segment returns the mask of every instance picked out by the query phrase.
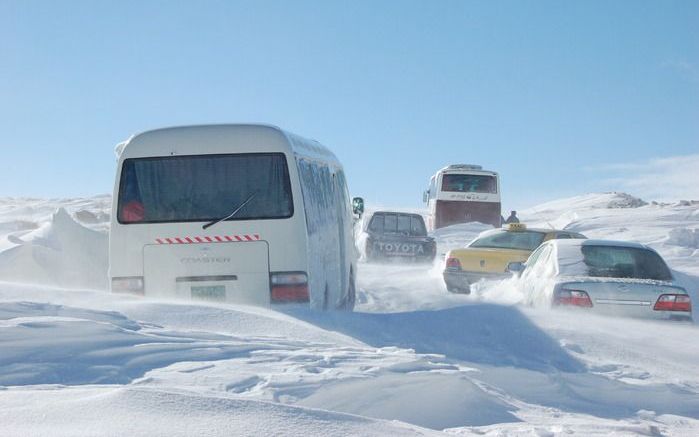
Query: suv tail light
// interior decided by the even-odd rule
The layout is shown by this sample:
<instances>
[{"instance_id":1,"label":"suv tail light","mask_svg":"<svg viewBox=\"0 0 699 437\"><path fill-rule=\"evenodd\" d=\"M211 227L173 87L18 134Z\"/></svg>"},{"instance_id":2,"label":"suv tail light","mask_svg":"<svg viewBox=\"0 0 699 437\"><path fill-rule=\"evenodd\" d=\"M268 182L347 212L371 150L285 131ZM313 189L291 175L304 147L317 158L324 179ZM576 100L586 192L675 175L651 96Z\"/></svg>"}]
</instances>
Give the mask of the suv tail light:
<instances>
[{"instance_id":1,"label":"suv tail light","mask_svg":"<svg viewBox=\"0 0 699 437\"><path fill-rule=\"evenodd\" d=\"M131 293L135 294L144 295L144 277L113 277L111 283L111 291L115 293Z\"/></svg>"},{"instance_id":2,"label":"suv tail light","mask_svg":"<svg viewBox=\"0 0 699 437\"><path fill-rule=\"evenodd\" d=\"M307 276L305 272L275 272L271 274L271 300L276 303L293 302L309 302L309 294Z\"/></svg>"},{"instance_id":3,"label":"suv tail light","mask_svg":"<svg viewBox=\"0 0 699 437\"><path fill-rule=\"evenodd\" d=\"M555 291L553 305L562 306L569 306L584 307L588 308L593 306L592 302L589 296L585 291L579 290L574 290L563 289Z\"/></svg>"},{"instance_id":4,"label":"suv tail light","mask_svg":"<svg viewBox=\"0 0 699 437\"><path fill-rule=\"evenodd\" d=\"M446 269L449 270L460 270L462 269L461 264L458 258L450 257L446 259Z\"/></svg>"},{"instance_id":5,"label":"suv tail light","mask_svg":"<svg viewBox=\"0 0 699 437\"><path fill-rule=\"evenodd\" d=\"M674 294L662 294L658 299L654 306L654 310L659 311L676 311L691 312L691 299L688 295Z\"/></svg>"}]
</instances>

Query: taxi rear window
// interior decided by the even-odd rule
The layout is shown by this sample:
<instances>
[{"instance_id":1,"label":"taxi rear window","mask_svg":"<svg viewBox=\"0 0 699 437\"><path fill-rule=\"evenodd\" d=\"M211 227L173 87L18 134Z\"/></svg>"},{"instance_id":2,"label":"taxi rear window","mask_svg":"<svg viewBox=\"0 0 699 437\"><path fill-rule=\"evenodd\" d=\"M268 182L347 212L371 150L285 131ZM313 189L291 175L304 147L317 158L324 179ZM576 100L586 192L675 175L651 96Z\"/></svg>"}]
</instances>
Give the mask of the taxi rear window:
<instances>
[{"instance_id":1,"label":"taxi rear window","mask_svg":"<svg viewBox=\"0 0 699 437\"><path fill-rule=\"evenodd\" d=\"M510 232L505 231L485 236L477 239L471 243L469 247L480 248L493 248L506 249L527 250L532 251L538 247L544 240L545 234L541 232L531 231L524 231Z\"/></svg>"}]
</instances>

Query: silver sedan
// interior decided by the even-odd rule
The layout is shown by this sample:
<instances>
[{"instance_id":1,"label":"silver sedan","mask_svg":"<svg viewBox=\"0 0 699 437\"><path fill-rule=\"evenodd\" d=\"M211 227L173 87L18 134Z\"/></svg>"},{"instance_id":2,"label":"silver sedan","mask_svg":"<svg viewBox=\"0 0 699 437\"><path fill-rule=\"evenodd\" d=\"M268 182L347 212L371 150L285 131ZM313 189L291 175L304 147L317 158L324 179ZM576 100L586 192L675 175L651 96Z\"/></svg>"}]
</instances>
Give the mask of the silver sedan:
<instances>
[{"instance_id":1,"label":"silver sedan","mask_svg":"<svg viewBox=\"0 0 699 437\"><path fill-rule=\"evenodd\" d=\"M657 252L643 244L606 240L550 240L535 250L525 263L511 263L507 269L517 275L516 285L524 294L526 303L536 306L566 307L601 313L625 316L664 319L691 320L692 314L690 297L685 289L677 284L669 268Z\"/></svg>"}]
</instances>

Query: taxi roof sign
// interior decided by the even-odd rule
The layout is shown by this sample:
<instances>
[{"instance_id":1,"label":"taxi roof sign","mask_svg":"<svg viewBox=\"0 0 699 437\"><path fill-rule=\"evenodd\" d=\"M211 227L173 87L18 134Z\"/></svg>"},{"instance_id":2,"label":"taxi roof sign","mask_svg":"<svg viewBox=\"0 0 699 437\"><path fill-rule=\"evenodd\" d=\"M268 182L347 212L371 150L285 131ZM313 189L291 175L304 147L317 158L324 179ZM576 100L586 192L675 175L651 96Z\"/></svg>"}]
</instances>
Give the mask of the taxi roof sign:
<instances>
[{"instance_id":1,"label":"taxi roof sign","mask_svg":"<svg viewBox=\"0 0 699 437\"><path fill-rule=\"evenodd\" d=\"M527 229L526 225L523 223L509 223L507 229L509 231L523 231Z\"/></svg>"}]
</instances>

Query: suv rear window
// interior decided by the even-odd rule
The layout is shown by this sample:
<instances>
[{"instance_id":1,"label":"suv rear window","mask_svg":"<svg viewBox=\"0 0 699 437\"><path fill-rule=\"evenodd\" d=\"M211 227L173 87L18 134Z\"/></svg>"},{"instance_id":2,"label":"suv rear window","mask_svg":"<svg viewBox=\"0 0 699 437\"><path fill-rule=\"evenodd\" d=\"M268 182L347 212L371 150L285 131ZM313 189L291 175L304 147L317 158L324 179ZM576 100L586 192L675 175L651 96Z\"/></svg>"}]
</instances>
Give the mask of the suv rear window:
<instances>
[{"instance_id":1,"label":"suv rear window","mask_svg":"<svg viewBox=\"0 0 699 437\"><path fill-rule=\"evenodd\" d=\"M229 220L240 220L286 218L293 216L293 204L288 170L285 155L281 153L255 153L251 154L205 155L127 159L123 162L121 175L117 219L122 224L206 221L210 221L228 216L249 198L248 202Z\"/></svg>"},{"instance_id":2,"label":"suv rear window","mask_svg":"<svg viewBox=\"0 0 699 437\"><path fill-rule=\"evenodd\" d=\"M378 213L373 215L368 228L370 232L381 234L392 234L416 236L426 236L427 234L423 219L417 216L405 214L392 214Z\"/></svg>"}]
</instances>

